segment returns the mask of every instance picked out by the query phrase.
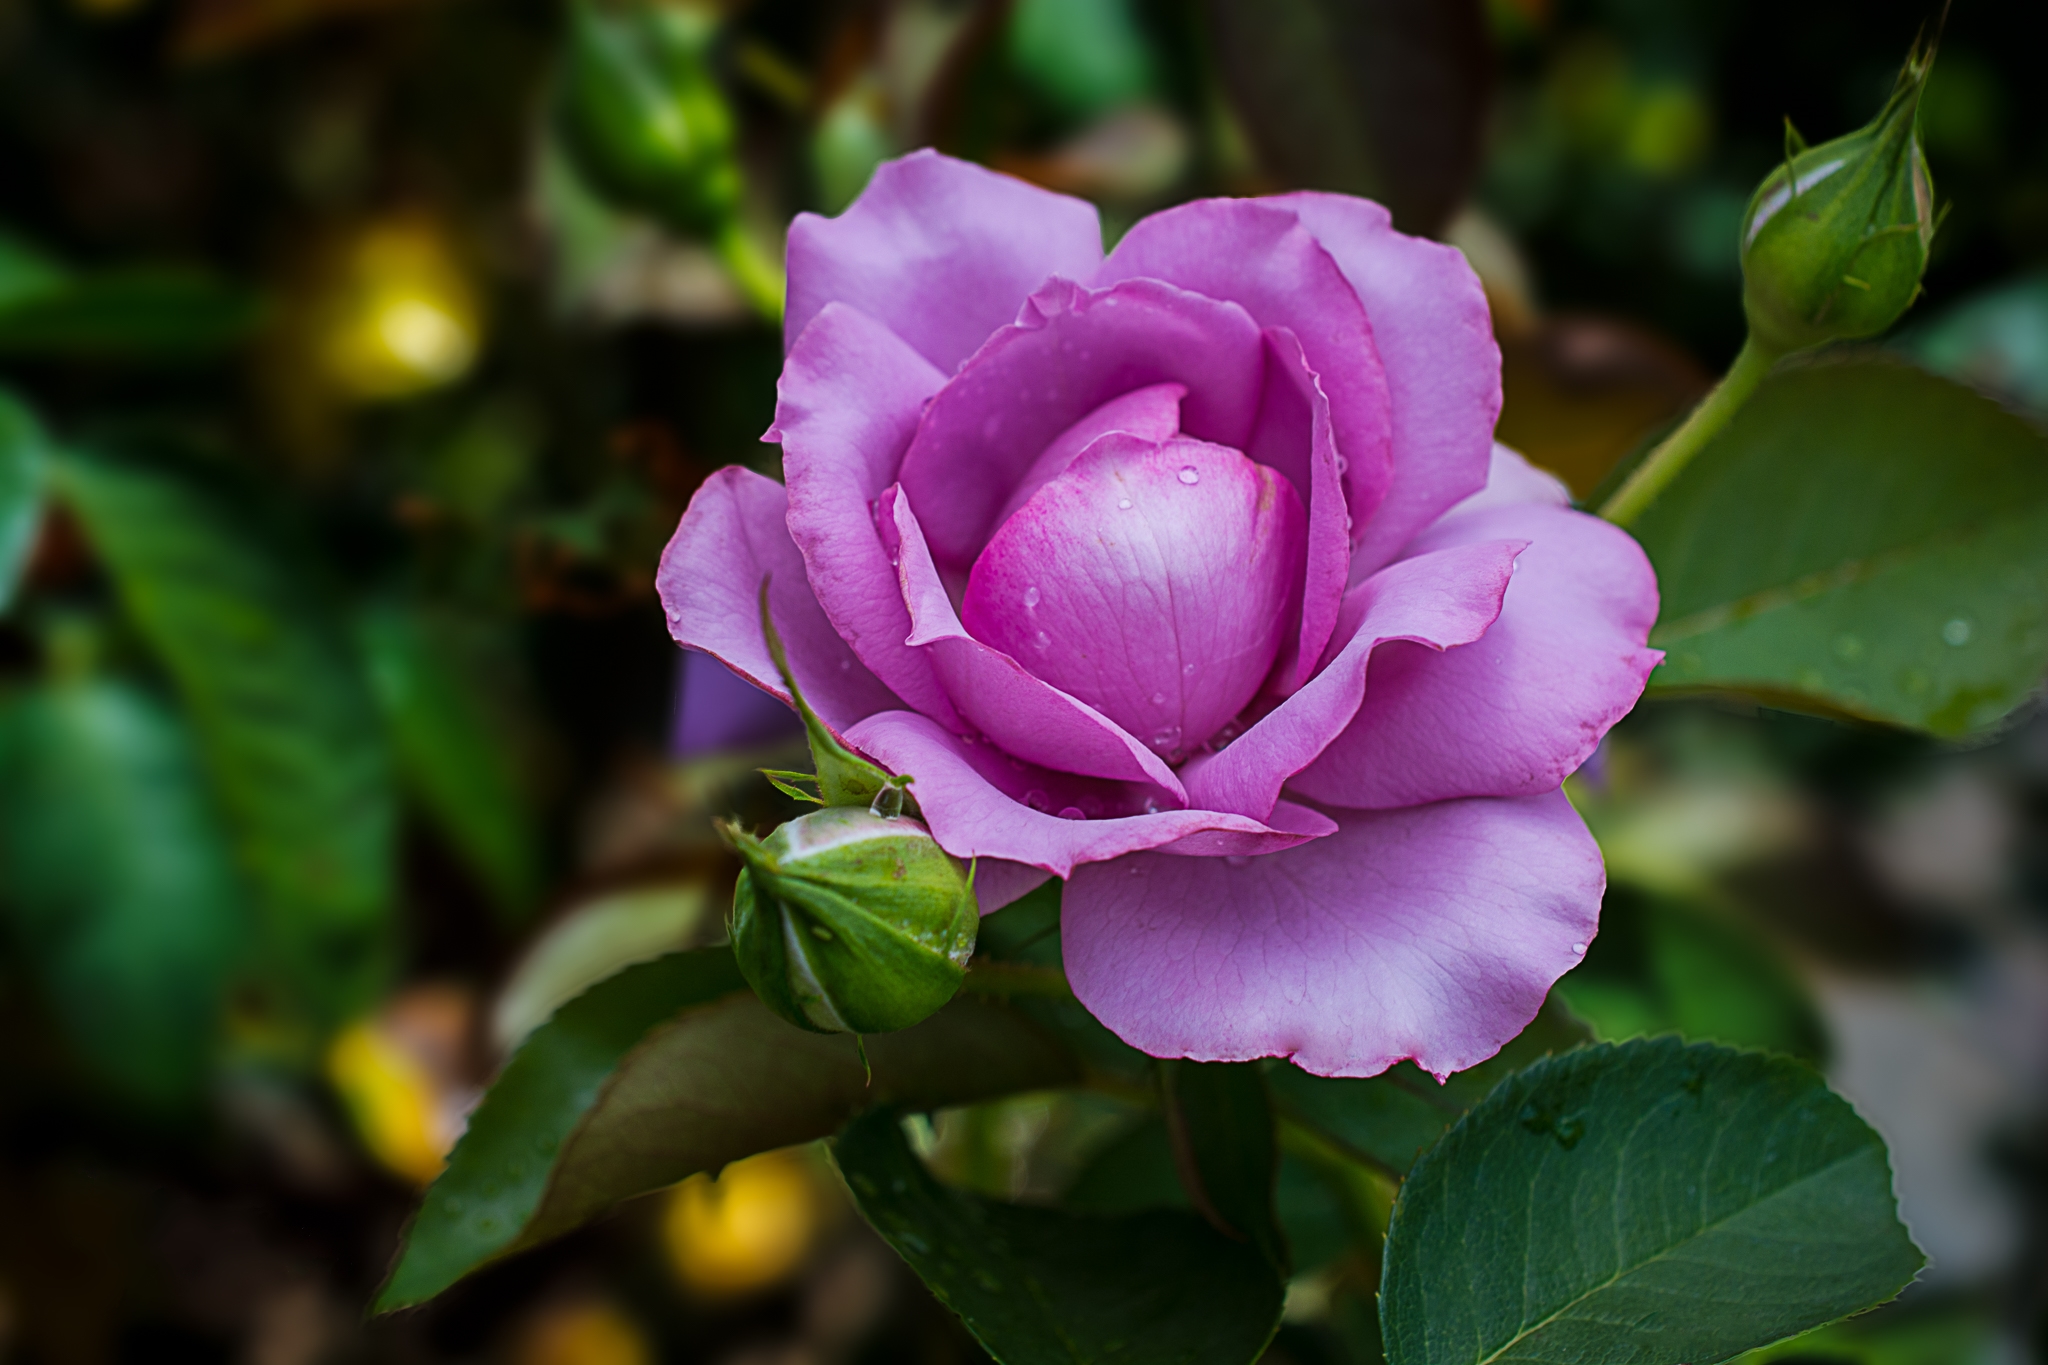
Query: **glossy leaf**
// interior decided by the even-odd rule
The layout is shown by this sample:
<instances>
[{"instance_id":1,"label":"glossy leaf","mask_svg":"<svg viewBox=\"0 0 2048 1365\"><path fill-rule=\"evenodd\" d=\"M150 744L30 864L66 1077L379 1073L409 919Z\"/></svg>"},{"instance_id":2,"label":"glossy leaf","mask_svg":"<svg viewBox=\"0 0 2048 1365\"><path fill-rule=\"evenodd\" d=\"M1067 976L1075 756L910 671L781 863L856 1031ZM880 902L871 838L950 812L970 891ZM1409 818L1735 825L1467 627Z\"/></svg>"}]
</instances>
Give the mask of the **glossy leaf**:
<instances>
[{"instance_id":1,"label":"glossy leaf","mask_svg":"<svg viewBox=\"0 0 2048 1365\"><path fill-rule=\"evenodd\" d=\"M46 437L34 415L7 392L0 389L0 613L9 608L32 548L41 518L48 459Z\"/></svg>"},{"instance_id":2,"label":"glossy leaf","mask_svg":"<svg viewBox=\"0 0 2048 1365\"><path fill-rule=\"evenodd\" d=\"M408 1233L399 1261L377 1300L380 1312L425 1300L510 1246L538 1206L559 1148L597 1100L600 1090L629 1050L654 1026L684 1009L745 989L729 950L714 949L671 955L627 969L567 1003L525 1041L486 1094L449 1159L448 1167L429 1189Z\"/></svg>"},{"instance_id":3,"label":"glossy leaf","mask_svg":"<svg viewBox=\"0 0 2048 1365\"><path fill-rule=\"evenodd\" d=\"M590 991L531 1037L519 1056L536 1055L522 1086L577 1098L548 1111L570 1121L536 1128L508 1107L505 1134L467 1155L459 1145L446 1176L455 1199L422 1207L395 1277L377 1302L382 1311L429 1298L485 1261L563 1234L627 1199L749 1155L830 1135L864 1107L887 1099L935 1107L1069 1083L1076 1075L1069 1057L1026 1019L1000 1006L961 999L918 1027L865 1040L871 1078L850 1036L807 1033L781 1021L746 991L726 948L680 955L630 970ZM641 1012L605 1025L608 1054L579 1044L573 1077L556 1076L558 1044L546 1042L564 1019L612 1019L610 999L668 964L696 960L718 963L701 980L720 982L718 995L689 990L662 1000L650 994ZM503 1190L502 1202L481 1215L458 1190L487 1186ZM530 1163L538 1159L545 1180L535 1184ZM509 1066L485 1107L514 1074ZM467 1218L466 1231L447 1225Z\"/></svg>"},{"instance_id":4,"label":"glossy leaf","mask_svg":"<svg viewBox=\"0 0 2048 1365\"><path fill-rule=\"evenodd\" d=\"M304 1003L326 1019L339 1018L369 1003L385 977L394 945L392 917L395 796L381 727L353 653L323 599L253 510L225 486L189 467L109 454L69 451L54 466L57 493L76 514L137 627L163 660L183 699L243 868L255 893L268 958Z\"/></svg>"},{"instance_id":5,"label":"glossy leaf","mask_svg":"<svg viewBox=\"0 0 2048 1365\"><path fill-rule=\"evenodd\" d=\"M1392 1175L1400 1175L1455 1122L1508 1075L1546 1055L1565 1052L1590 1040L1590 1031L1554 994L1534 1021L1490 1060L1440 1083L1408 1062L1368 1080L1315 1077L1292 1066L1274 1065L1266 1076L1279 1112Z\"/></svg>"},{"instance_id":6,"label":"glossy leaf","mask_svg":"<svg viewBox=\"0 0 2048 1365\"><path fill-rule=\"evenodd\" d=\"M1161 1065L1166 1119L1178 1165L1196 1207L1220 1229L1256 1247L1283 1276L1288 1272L1288 1253L1275 1216L1277 1149L1272 1108L1260 1064L1169 1061Z\"/></svg>"},{"instance_id":7,"label":"glossy leaf","mask_svg":"<svg viewBox=\"0 0 2048 1365\"><path fill-rule=\"evenodd\" d=\"M159 360L196 359L214 355L248 338L261 318L261 305L253 295L204 275L176 270L132 270L72 277L19 293L11 303L0 302L0 355Z\"/></svg>"},{"instance_id":8,"label":"glossy leaf","mask_svg":"<svg viewBox=\"0 0 2048 1365\"><path fill-rule=\"evenodd\" d=\"M225 988L246 934L246 904L189 735L166 704L127 683L64 682L17 694L0 706L0 906L67 1035L98 1073L135 1098L161 1105L191 1104L201 1095L217 1034Z\"/></svg>"},{"instance_id":9,"label":"glossy leaf","mask_svg":"<svg viewBox=\"0 0 2048 1365\"><path fill-rule=\"evenodd\" d=\"M1247 1365L1258 1357L1277 1326L1283 1297L1281 1281L1251 1244L1227 1237L1190 1212L1155 1210L1114 1217L1010 1205L947 1189L935 1182L905 1143L895 1112L885 1107L857 1120L834 1144L834 1155L864 1215L967 1326L993 1358L1004 1365L1173 1361L1183 1365Z\"/></svg>"},{"instance_id":10,"label":"glossy leaf","mask_svg":"<svg viewBox=\"0 0 2048 1365\"><path fill-rule=\"evenodd\" d=\"M1397 1203L1387 1245L1381 1309L1389 1365L1477 1365L1481 1362L1717 1361L1888 1300L1913 1278L1924 1260L1898 1220L1884 1144L1810 1068L1788 1059L1665 1038L1589 1048L1538 1063L1500 1087L1415 1166Z\"/></svg>"},{"instance_id":11,"label":"glossy leaf","mask_svg":"<svg viewBox=\"0 0 2048 1365\"><path fill-rule=\"evenodd\" d=\"M1402 231L1437 234L1464 200L1479 167L1493 64L1484 6L1477 0L1207 0L1214 50L1226 88L1265 168L1287 187L1360 194L1387 204Z\"/></svg>"},{"instance_id":12,"label":"glossy leaf","mask_svg":"<svg viewBox=\"0 0 2048 1365\"><path fill-rule=\"evenodd\" d=\"M506 915L515 919L531 908L539 889L538 838L518 760L522 739L501 691L490 687L475 652L461 649L464 622L440 619L413 604L383 601L358 613L357 633L372 691L383 715L398 770L407 788Z\"/></svg>"},{"instance_id":13,"label":"glossy leaf","mask_svg":"<svg viewBox=\"0 0 2048 1365\"><path fill-rule=\"evenodd\" d=\"M1792 366L1775 374L1639 519L1634 529L1657 569L1664 607L1650 642L1668 652L1650 685L1657 691L1734 690L1789 704L1961 736L1994 725L2033 690L2048 669L2048 437L1968 389L1896 362L1857 358Z\"/></svg>"}]
</instances>

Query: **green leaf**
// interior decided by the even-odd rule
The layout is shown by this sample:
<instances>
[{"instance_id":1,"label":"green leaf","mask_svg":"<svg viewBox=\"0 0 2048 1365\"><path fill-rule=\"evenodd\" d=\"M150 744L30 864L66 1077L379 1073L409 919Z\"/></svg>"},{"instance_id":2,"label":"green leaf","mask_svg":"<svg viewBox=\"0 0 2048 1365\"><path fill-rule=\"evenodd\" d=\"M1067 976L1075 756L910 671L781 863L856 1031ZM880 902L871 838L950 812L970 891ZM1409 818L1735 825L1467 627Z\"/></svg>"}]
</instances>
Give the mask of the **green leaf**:
<instances>
[{"instance_id":1,"label":"green leaf","mask_svg":"<svg viewBox=\"0 0 2048 1365\"><path fill-rule=\"evenodd\" d=\"M1505 1083L1416 1165L1397 1202L1386 1250L1381 1309L1389 1365L1480 1365L1484 1362L1716 1361L1884 1302L1910 1281L1925 1261L1899 1222L1883 1143L1813 1071L1794 1060L1665 1038L1589 1048L1538 1063Z\"/></svg>"},{"instance_id":2,"label":"green leaf","mask_svg":"<svg viewBox=\"0 0 2048 1365\"><path fill-rule=\"evenodd\" d=\"M815 767L820 804L831 806L868 806L884 791L902 786L911 779L894 777L843 745L811 708L801 692L788 665L783 643L773 622L769 598L769 581L764 578L759 591L759 608L764 638L781 680L803 722ZM792 789L782 781L774 784L788 793ZM803 792L790 792L801 799L809 799ZM786 778L794 775L781 772L780 777Z\"/></svg>"},{"instance_id":3,"label":"green leaf","mask_svg":"<svg viewBox=\"0 0 2048 1365\"><path fill-rule=\"evenodd\" d=\"M69 283L71 276L57 261L25 240L0 230L0 310L6 310L23 301L59 291Z\"/></svg>"},{"instance_id":4,"label":"green leaf","mask_svg":"<svg viewBox=\"0 0 2048 1365\"><path fill-rule=\"evenodd\" d=\"M135 1098L159 1105L187 1105L200 1097L216 1041L224 990L245 933L246 906L193 746L177 716L147 692L113 681L66 682L14 695L0 706L0 899L66 1033L99 1074Z\"/></svg>"},{"instance_id":5,"label":"green leaf","mask_svg":"<svg viewBox=\"0 0 2048 1365\"><path fill-rule=\"evenodd\" d=\"M444 1172L429 1189L407 1234L399 1261L376 1301L380 1312L429 1299L464 1274L508 1249L540 1203L556 1155L624 1056L652 1027L683 1009L745 989L728 949L672 954L626 970L570 1001L525 1040L475 1111Z\"/></svg>"},{"instance_id":6,"label":"green leaf","mask_svg":"<svg viewBox=\"0 0 2048 1365\"><path fill-rule=\"evenodd\" d=\"M0 389L0 613L8 610L34 544L41 517L48 462L47 439L33 413L6 391Z\"/></svg>"},{"instance_id":7,"label":"green leaf","mask_svg":"<svg viewBox=\"0 0 2048 1365\"><path fill-rule=\"evenodd\" d=\"M590 1048L576 1054L574 1078L547 1079L548 1092L574 1096L544 1126L528 1128L522 1107L505 1108L504 1133L472 1148L459 1144L437 1189L499 1189L503 1201L487 1210L488 1227L460 1192L453 1207L430 1200L416 1222L394 1278L377 1301L382 1312L429 1298L490 1258L549 1241L630 1198L751 1154L828 1136L869 1104L890 1100L935 1107L1072 1083L1076 1070L1066 1054L1019 1014L979 1000L961 999L918 1026L865 1040L872 1078L850 1036L806 1033L778 1019L744 988L727 948L679 956L718 964L719 997L687 992L662 1001L650 993L638 1035L623 1014L608 1038L609 1055ZM556 1021L609 1009L608 999L636 978L678 958L624 972L563 1009ZM518 1056L540 1049L530 1070L543 1073L555 1067L552 1023L535 1032ZM474 1130L513 1076L510 1066L471 1125ZM526 1161L544 1161L545 1183L533 1183ZM472 1225L458 1236L444 1225L466 1216ZM497 1153L526 1153L515 1164Z\"/></svg>"},{"instance_id":8,"label":"green leaf","mask_svg":"<svg viewBox=\"0 0 2048 1365\"><path fill-rule=\"evenodd\" d=\"M1302 1125L1390 1175L1399 1176L1456 1121L1507 1076L1545 1055L1566 1052L1590 1039L1590 1032L1554 994L1531 1024L1492 1059L1439 1083L1409 1062L1371 1079L1333 1079L1314 1076L1288 1064L1271 1066L1267 1078L1277 1109L1286 1120Z\"/></svg>"},{"instance_id":9,"label":"green leaf","mask_svg":"<svg viewBox=\"0 0 2048 1365\"><path fill-rule=\"evenodd\" d=\"M39 286L15 292L12 302L0 297L0 355L188 361L212 356L247 339L261 319L261 304L252 294L202 274L180 270L135 269L47 280Z\"/></svg>"},{"instance_id":10,"label":"green leaf","mask_svg":"<svg viewBox=\"0 0 2048 1365\"><path fill-rule=\"evenodd\" d=\"M834 1155L864 1215L1003 1365L1172 1361L1182 1365L1245 1365L1258 1357L1279 1323L1283 1284L1255 1248L1223 1235L1192 1213L1164 1209L1112 1217L1010 1205L946 1189L931 1178L906 1144L893 1109L875 1109L848 1128L834 1144Z\"/></svg>"},{"instance_id":11,"label":"green leaf","mask_svg":"<svg viewBox=\"0 0 2048 1365\"><path fill-rule=\"evenodd\" d=\"M1656 567L1664 605L1650 642L1668 652L1650 684L1657 691L1734 690L1790 705L1960 735L1991 727L2032 691L2048 668L2048 438L1972 391L1894 361L1860 357L1795 365L1775 373L1640 518L1634 530Z\"/></svg>"},{"instance_id":12,"label":"green leaf","mask_svg":"<svg viewBox=\"0 0 2048 1365\"><path fill-rule=\"evenodd\" d=\"M57 492L74 512L116 584L128 613L176 682L261 916L264 948L299 1002L331 1021L361 1008L376 997L391 959L395 796L380 724L354 655L330 611L251 506L195 469L96 452L65 451L53 466Z\"/></svg>"},{"instance_id":13,"label":"green leaf","mask_svg":"<svg viewBox=\"0 0 2048 1365\"><path fill-rule=\"evenodd\" d=\"M1208 0L1207 9L1219 74L1264 166L1287 187L1363 194L1390 206L1396 226L1409 233L1436 234L1463 203L1479 168L1493 61L1485 7L1476 0L1441 0L1425 5L1393 0Z\"/></svg>"},{"instance_id":14,"label":"green leaf","mask_svg":"<svg viewBox=\"0 0 2048 1365\"><path fill-rule=\"evenodd\" d=\"M518 759L523 739L502 689L489 686L480 648L465 649L468 622L446 618L412 603L380 602L367 607L356 616L357 637L373 694L381 709L401 778L418 802L509 919L517 920L532 908L540 885L539 841Z\"/></svg>"},{"instance_id":15,"label":"green leaf","mask_svg":"<svg viewBox=\"0 0 2048 1365\"><path fill-rule=\"evenodd\" d=\"M1583 961L1558 983L1557 993L1607 1041L1662 1032L1676 1032L1689 1039L1779 1051L1818 1063L1826 1057L1826 1035L1818 1010L1780 949L1732 912L1720 912L1676 898L1643 894L1619 886L1610 888L1601 916L1601 931Z\"/></svg>"},{"instance_id":16,"label":"green leaf","mask_svg":"<svg viewBox=\"0 0 2048 1365\"><path fill-rule=\"evenodd\" d=\"M1196 1208L1221 1230L1253 1245L1283 1277L1288 1273L1288 1251L1277 1222L1274 1206L1278 1158L1273 1114L1261 1065L1254 1063L1208 1063L1170 1060L1161 1064L1166 1119L1180 1170Z\"/></svg>"}]
</instances>

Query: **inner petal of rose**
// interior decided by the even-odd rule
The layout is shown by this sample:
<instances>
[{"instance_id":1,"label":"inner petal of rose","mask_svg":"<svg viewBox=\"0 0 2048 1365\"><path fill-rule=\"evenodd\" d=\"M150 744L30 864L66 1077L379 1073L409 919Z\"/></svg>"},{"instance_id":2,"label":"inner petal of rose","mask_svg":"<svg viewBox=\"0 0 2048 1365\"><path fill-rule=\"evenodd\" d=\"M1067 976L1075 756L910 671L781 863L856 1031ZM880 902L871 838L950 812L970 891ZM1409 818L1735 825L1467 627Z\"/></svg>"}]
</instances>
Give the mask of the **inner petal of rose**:
<instances>
[{"instance_id":1,"label":"inner petal of rose","mask_svg":"<svg viewBox=\"0 0 2048 1365\"><path fill-rule=\"evenodd\" d=\"M1118 431L1100 438L1039 489L998 529L971 569L961 611L962 623L978 640L1004 651L1043 680L1098 709L1171 763L1179 761L1221 730L1251 701L1269 672L1291 623L1290 597L1302 574L1307 517L1289 481L1231 448L1178 436L1160 442Z\"/></svg>"}]
</instances>

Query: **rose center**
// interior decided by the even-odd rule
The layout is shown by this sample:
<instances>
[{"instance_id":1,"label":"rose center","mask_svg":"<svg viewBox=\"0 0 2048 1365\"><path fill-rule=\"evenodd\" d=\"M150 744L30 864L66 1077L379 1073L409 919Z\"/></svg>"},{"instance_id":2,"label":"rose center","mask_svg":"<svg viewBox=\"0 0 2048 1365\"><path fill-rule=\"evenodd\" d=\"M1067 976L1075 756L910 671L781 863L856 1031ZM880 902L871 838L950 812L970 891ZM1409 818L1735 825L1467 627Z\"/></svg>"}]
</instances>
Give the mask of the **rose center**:
<instances>
[{"instance_id":1,"label":"rose center","mask_svg":"<svg viewBox=\"0 0 2048 1365\"><path fill-rule=\"evenodd\" d=\"M1003 650L1031 672L1102 712L1174 763L1215 735L1253 699L1289 630L1305 551L1305 517L1297 494L1285 479L1233 449L1179 436L1162 441L1120 432L1103 436L1036 492L1000 526L972 567L961 611L964 626L983 642Z\"/></svg>"}]
</instances>

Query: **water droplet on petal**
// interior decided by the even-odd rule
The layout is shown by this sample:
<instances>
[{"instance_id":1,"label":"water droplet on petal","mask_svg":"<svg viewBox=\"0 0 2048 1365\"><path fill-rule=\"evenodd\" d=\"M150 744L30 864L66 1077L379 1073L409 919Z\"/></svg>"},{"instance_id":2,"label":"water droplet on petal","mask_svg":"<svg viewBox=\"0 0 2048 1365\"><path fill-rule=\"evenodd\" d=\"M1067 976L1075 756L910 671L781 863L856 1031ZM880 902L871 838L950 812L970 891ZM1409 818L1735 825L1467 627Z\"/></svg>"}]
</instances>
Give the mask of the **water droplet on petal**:
<instances>
[{"instance_id":1,"label":"water droplet on petal","mask_svg":"<svg viewBox=\"0 0 2048 1365\"><path fill-rule=\"evenodd\" d=\"M1196 665L1190 661L1183 666L1183 672L1184 676L1193 676L1196 671Z\"/></svg>"},{"instance_id":2,"label":"water droplet on petal","mask_svg":"<svg viewBox=\"0 0 2048 1365\"><path fill-rule=\"evenodd\" d=\"M1163 692L1156 692L1152 695L1151 700L1154 705L1163 705L1167 699Z\"/></svg>"},{"instance_id":3,"label":"water droplet on petal","mask_svg":"<svg viewBox=\"0 0 2048 1365\"><path fill-rule=\"evenodd\" d=\"M1571 945L1572 952L1576 955L1583 955L1587 950L1587 945L1584 943L1575 943Z\"/></svg>"},{"instance_id":4,"label":"water droplet on petal","mask_svg":"<svg viewBox=\"0 0 2048 1365\"><path fill-rule=\"evenodd\" d=\"M1348 472L1348 459L1341 454L1338 454L1335 459L1335 471L1341 476Z\"/></svg>"},{"instance_id":5,"label":"water droplet on petal","mask_svg":"<svg viewBox=\"0 0 2048 1365\"><path fill-rule=\"evenodd\" d=\"M1239 868L1245 866L1251 861L1248 855L1226 855L1224 861L1228 867Z\"/></svg>"},{"instance_id":6,"label":"water droplet on petal","mask_svg":"<svg viewBox=\"0 0 2048 1365\"><path fill-rule=\"evenodd\" d=\"M1182 484L1191 486L1199 483L1200 475L1196 467L1189 465L1181 468L1178 472L1178 479Z\"/></svg>"},{"instance_id":7,"label":"water droplet on petal","mask_svg":"<svg viewBox=\"0 0 2048 1365\"><path fill-rule=\"evenodd\" d=\"M1069 820L1086 820L1086 813L1081 809L1074 806L1065 806L1058 813L1059 818Z\"/></svg>"},{"instance_id":8,"label":"water droplet on petal","mask_svg":"<svg viewBox=\"0 0 2048 1365\"><path fill-rule=\"evenodd\" d=\"M1027 609L1035 608L1042 600L1041 590L1035 585L1027 587L1023 595L1023 602Z\"/></svg>"},{"instance_id":9,"label":"water droplet on petal","mask_svg":"<svg viewBox=\"0 0 2048 1365\"><path fill-rule=\"evenodd\" d=\"M881 818L893 818L902 815L904 801L904 791L900 786L888 785L877 792L870 805L870 813Z\"/></svg>"},{"instance_id":10,"label":"water droplet on petal","mask_svg":"<svg viewBox=\"0 0 2048 1365\"><path fill-rule=\"evenodd\" d=\"M1119 499L1118 506L1120 510L1129 510L1133 505L1132 501L1128 498Z\"/></svg>"},{"instance_id":11,"label":"water droplet on petal","mask_svg":"<svg viewBox=\"0 0 2048 1365\"><path fill-rule=\"evenodd\" d=\"M1045 792L1035 789L1027 791L1024 795L1024 803L1033 810L1044 811L1048 809L1049 802Z\"/></svg>"},{"instance_id":12,"label":"water droplet on petal","mask_svg":"<svg viewBox=\"0 0 2048 1365\"><path fill-rule=\"evenodd\" d=\"M1049 649L1051 642L1050 636L1045 631L1041 630L1034 635L1032 642L1035 648L1041 651L1045 651Z\"/></svg>"}]
</instances>

